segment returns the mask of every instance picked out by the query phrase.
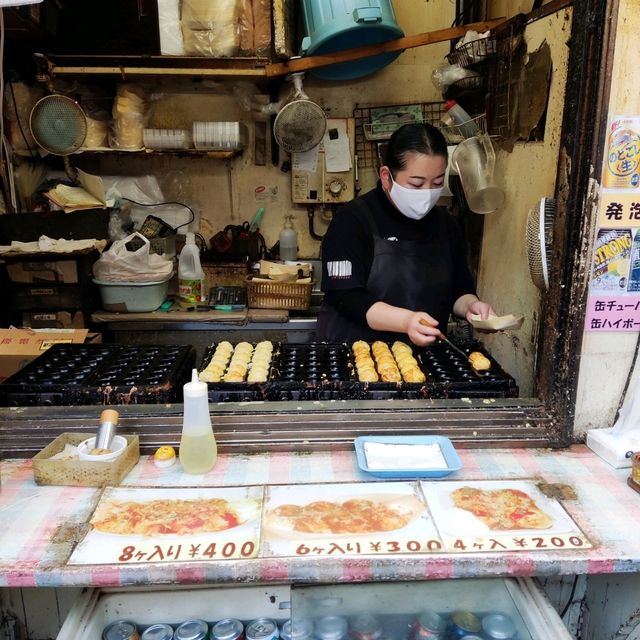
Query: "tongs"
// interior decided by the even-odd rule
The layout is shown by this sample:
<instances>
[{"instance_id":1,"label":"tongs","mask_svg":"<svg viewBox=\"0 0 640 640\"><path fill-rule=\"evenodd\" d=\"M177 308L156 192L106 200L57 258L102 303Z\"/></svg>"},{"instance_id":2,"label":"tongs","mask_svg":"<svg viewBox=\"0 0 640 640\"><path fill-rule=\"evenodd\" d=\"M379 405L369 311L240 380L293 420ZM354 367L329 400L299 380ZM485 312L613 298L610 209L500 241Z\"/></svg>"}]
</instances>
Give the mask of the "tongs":
<instances>
[{"instance_id":1,"label":"tongs","mask_svg":"<svg viewBox=\"0 0 640 640\"><path fill-rule=\"evenodd\" d=\"M458 347L455 345L440 331L436 337L447 344L449 346L464 358L467 360L469 359L469 355L464 352ZM419 320L419 324L430 327L434 328L434 326L427 321L427 320L423 318Z\"/></svg>"}]
</instances>

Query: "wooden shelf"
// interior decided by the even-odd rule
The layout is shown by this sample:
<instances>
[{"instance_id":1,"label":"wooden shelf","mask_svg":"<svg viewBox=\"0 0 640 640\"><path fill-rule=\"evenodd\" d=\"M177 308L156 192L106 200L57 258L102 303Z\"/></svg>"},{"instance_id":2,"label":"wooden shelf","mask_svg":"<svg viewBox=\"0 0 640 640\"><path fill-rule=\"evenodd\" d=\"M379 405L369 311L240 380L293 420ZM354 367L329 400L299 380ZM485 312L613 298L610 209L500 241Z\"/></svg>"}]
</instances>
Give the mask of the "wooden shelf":
<instances>
[{"instance_id":1,"label":"wooden shelf","mask_svg":"<svg viewBox=\"0 0 640 640\"><path fill-rule=\"evenodd\" d=\"M157 150L149 149L131 150L104 148L98 149L81 149L70 155L70 157L86 154L116 154L166 156L170 156L200 158L210 158L218 160L229 160L241 156L244 150L230 150L220 151L208 150L186 149L169 149ZM24 157L29 157L32 155L27 149L16 149L12 152L17 156Z\"/></svg>"},{"instance_id":2,"label":"wooden shelf","mask_svg":"<svg viewBox=\"0 0 640 640\"><path fill-rule=\"evenodd\" d=\"M183 77L237 77L266 78L266 65L271 61L266 58L251 57L235 58L218 58L171 56L149 56L129 55L111 56L89 55L85 56L44 54L36 53L34 57L38 68L37 77L40 82L49 82L56 77L89 75L107 77L112 76L122 80L134 77L138 78L164 76Z\"/></svg>"},{"instance_id":3,"label":"wooden shelf","mask_svg":"<svg viewBox=\"0 0 640 640\"><path fill-rule=\"evenodd\" d=\"M222 160L231 159L242 155L243 150L210 150L188 149L146 149L132 150L103 148L97 149L81 149L72 155L87 154L127 154L166 155L186 157L208 157Z\"/></svg>"}]
</instances>

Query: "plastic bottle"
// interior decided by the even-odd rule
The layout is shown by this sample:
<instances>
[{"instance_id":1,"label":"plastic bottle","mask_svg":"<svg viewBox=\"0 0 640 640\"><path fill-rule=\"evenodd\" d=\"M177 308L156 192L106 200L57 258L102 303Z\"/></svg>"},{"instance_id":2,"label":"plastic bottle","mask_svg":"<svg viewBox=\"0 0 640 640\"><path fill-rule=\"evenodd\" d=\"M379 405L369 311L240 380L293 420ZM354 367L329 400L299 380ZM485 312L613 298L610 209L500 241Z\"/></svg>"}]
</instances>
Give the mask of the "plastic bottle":
<instances>
[{"instance_id":1,"label":"plastic bottle","mask_svg":"<svg viewBox=\"0 0 640 640\"><path fill-rule=\"evenodd\" d=\"M450 100L445 103L445 108L448 114L459 129L462 136L466 138L470 138L480 133L480 130L476 123L466 111L461 106L457 104L455 100Z\"/></svg>"},{"instance_id":2,"label":"plastic bottle","mask_svg":"<svg viewBox=\"0 0 640 640\"><path fill-rule=\"evenodd\" d=\"M194 474L202 474L212 469L215 464L217 456L217 446L210 419L208 400L208 388L206 383L199 381L197 371L194 367L192 374L192 380L183 386L184 405L183 425L179 450L179 459L185 473Z\"/></svg>"},{"instance_id":3,"label":"plastic bottle","mask_svg":"<svg viewBox=\"0 0 640 640\"><path fill-rule=\"evenodd\" d=\"M297 260L298 245L297 232L293 228L291 215L285 217L285 224L279 235L279 244L280 260L293 261Z\"/></svg>"},{"instance_id":4,"label":"plastic bottle","mask_svg":"<svg viewBox=\"0 0 640 640\"><path fill-rule=\"evenodd\" d=\"M629 292L640 292L640 228L635 230L636 232L631 251L630 268L627 290Z\"/></svg>"},{"instance_id":5,"label":"plastic bottle","mask_svg":"<svg viewBox=\"0 0 640 640\"><path fill-rule=\"evenodd\" d=\"M203 302L206 295L204 290L205 284L205 275L200 262L200 254L199 249L195 242L195 237L194 233L188 232L186 235L186 242L180 254L178 264L179 294L179 305L186 307L190 307Z\"/></svg>"}]
</instances>

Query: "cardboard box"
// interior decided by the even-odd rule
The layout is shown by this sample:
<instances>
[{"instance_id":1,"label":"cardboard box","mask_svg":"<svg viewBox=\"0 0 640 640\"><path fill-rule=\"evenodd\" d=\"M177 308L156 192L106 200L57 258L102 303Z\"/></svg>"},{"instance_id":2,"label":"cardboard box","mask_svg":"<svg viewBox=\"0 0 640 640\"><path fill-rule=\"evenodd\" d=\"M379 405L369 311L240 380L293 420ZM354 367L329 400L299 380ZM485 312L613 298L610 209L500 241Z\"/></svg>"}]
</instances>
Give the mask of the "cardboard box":
<instances>
[{"instance_id":1,"label":"cardboard box","mask_svg":"<svg viewBox=\"0 0 640 640\"><path fill-rule=\"evenodd\" d=\"M87 337L88 329L62 329L56 330L50 329L40 330L27 328L21 329L0 329L0 383L30 362L54 344L59 343L83 343Z\"/></svg>"},{"instance_id":2,"label":"cardboard box","mask_svg":"<svg viewBox=\"0 0 640 640\"><path fill-rule=\"evenodd\" d=\"M40 328L71 329L69 328L81 329L86 327L85 318L83 311L40 311L36 312L24 312L22 322L25 327Z\"/></svg>"},{"instance_id":3,"label":"cardboard box","mask_svg":"<svg viewBox=\"0 0 640 640\"><path fill-rule=\"evenodd\" d=\"M13 283L27 284L50 283L77 284L79 281L78 266L75 259L62 259L53 261L39 260L26 260L7 263L6 267L9 278Z\"/></svg>"}]
</instances>

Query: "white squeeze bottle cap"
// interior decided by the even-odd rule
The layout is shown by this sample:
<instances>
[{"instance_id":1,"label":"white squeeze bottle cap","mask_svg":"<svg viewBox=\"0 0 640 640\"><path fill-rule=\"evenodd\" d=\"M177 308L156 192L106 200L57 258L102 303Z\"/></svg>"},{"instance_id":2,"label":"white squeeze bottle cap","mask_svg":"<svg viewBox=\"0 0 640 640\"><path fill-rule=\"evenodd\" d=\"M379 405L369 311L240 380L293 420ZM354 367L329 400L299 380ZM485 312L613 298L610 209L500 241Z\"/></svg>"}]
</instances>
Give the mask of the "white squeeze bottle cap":
<instances>
[{"instance_id":1,"label":"white squeeze bottle cap","mask_svg":"<svg viewBox=\"0 0 640 640\"><path fill-rule=\"evenodd\" d=\"M184 406L183 433L186 432L192 435L196 435L211 432L211 424L208 401L208 385L198 379L198 373L195 367L192 371L192 377L191 381L186 383L183 388Z\"/></svg>"}]
</instances>

